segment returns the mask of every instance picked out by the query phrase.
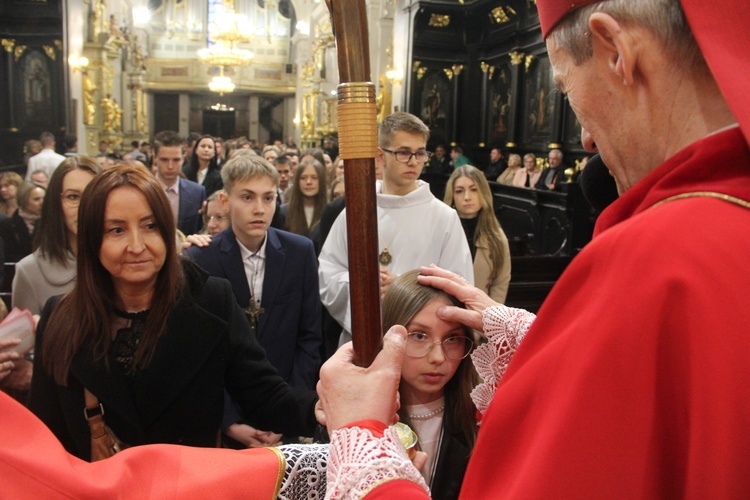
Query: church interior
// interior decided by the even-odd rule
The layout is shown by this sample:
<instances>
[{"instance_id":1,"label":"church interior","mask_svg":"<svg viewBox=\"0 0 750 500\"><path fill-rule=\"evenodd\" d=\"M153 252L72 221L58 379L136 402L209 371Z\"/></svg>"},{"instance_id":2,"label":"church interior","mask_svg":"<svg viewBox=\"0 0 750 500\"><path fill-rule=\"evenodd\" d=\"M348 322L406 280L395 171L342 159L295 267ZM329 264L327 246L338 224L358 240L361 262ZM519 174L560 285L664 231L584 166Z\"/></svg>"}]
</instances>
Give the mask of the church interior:
<instances>
[{"instance_id":1,"label":"church interior","mask_svg":"<svg viewBox=\"0 0 750 500\"><path fill-rule=\"evenodd\" d=\"M214 135L226 139L244 137L263 145L279 141L307 148L336 143L338 131L336 111L338 76L336 43L326 2L317 0L15 0L0 4L0 78L6 91L0 96L0 157L6 170L23 166L26 142L47 130L56 136L59 149L65 136L76 136L78 154L98 155L102 150L128 152L132 141L146 142L161 130ZM495 212L509 238L514 259L549 257L547 277L530 276L546 267L535 258L528 281L546 289L569 260L590 238L594 217L574 179L586 154L580 143L580 126L563 96L555 90L545 45L541 37L535 0L375 0L367 1L371 78L376 87L378 119L398 110L418 115L430 128L429 148L459 146L474 166L487 165L492 148L500 148L504 155L533 153L540 168L548 167L547 152L557 149L565 153L565 181L559 190L544 192L491 183ZM440 199L447 178L425 169L423 176ZM519 259L516 281L521 284L525 263ZM532 284L533 303L519 302L532 309L539 300Z\"/></svg>"}]
</instances>

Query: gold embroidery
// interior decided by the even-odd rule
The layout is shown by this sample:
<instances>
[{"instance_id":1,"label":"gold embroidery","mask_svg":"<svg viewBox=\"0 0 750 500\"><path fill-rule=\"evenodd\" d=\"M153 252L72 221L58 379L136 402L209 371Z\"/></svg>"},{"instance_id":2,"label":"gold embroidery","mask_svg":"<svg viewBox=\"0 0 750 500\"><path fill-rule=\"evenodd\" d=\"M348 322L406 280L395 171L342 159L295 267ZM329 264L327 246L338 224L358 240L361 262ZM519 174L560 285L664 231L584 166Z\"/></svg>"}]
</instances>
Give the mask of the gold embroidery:
<instances>
[{"instance_id":1,"label":"gold embroidery","mask_svg":"<svg viewBox=\"0 0 750 500\"><path fill-rule=\"evenodd\" d=\"M705 191L701 191L697 192L693 192L683 193L669 197L654 204L649 208L654 208L666 203L683 199L702 197L717 199L729 202L747 209L750 209L750 202L733 196L721 193Z\"/></svg>"}]
</instances>

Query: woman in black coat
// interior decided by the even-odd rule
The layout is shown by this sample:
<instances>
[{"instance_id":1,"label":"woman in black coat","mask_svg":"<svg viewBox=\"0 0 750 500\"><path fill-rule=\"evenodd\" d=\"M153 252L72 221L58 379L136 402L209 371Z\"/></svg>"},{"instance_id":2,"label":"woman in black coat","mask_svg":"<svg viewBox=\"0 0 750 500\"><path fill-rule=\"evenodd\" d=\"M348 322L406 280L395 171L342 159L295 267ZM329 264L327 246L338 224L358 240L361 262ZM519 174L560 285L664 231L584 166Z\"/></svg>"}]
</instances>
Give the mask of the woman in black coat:
<instances>
[{"instance_id":1,"label":"woman in black coat","mask_svg":"<svg viewBox=\"0 0 750 500\"><path fill-rule=\"evenodd\" d=\"M0 243L3 247L4 256L2 262L15 264L32 252L32 242L34 231L39 222L45 191L42 187L28 183L23 183L18 191L18 201L19 207L11 217L0 220ZM15 273L15 268L11 266L4 266L3 272L0 272L2 279L2 292L11 292L11 286Z\"/></svg>"},{"instance_id":2,"label":"woman in black coat","mask_svg":"<svg viewBox=\"0 0 750 500\"><path fill-rule=\"evenodd\" d=\"M45 192L45 188L24 182L18 192L18 199L19 207L10 218L0 221L0 236L3 240L5 251L5 262L16 262L32 252L32 239L34 231L39 221Z\"/></svg>"},{"instance_id":3,"label":"woman in black coat","mask_svg":"<svg viewBox=\"0 0 750 500\"><path fill-rule=\"evenodd\" d=\"M316 423L314 409L317 400L315 392L290 388L267 361L234 297L228 281L209 277L194 265L180 261L175 248L175 227L169 203L164 192L153 177L139 168L117 167L101 174L88 185L83 196L79 214L78 276L75 287L67 296L47 303L37 333L36 355L29 407L54 432L69 452L84 459L90 459L90 434L84 415L84 388L93 393L104 408L104 421L125 444L165 443L215 447L223 410L223 392L225 387L254 426L292 435L312 435Z\"/></svg>"},{"instance_id":4,"label":"woman in black coat","mask_svg":"<svg viewBox=\"0 0 750 500\"><path fill-rule=\"evenodd\" d=\"M208 135L202 135L196 142L192 155L188 164L184 169L184 173L187 179L205 186L207 196L223 188L223 182L221 176L221 169L218 164L215 143L213 137Z\"/></svg>"}]
</instances>

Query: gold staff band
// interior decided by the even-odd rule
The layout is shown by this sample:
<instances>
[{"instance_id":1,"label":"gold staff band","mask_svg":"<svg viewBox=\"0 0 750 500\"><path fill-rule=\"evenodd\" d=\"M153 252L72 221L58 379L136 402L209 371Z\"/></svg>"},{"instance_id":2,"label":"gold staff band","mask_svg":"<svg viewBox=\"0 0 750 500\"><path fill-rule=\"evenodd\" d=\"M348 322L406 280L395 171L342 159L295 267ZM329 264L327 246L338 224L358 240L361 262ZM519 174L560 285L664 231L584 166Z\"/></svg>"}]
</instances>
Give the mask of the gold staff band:
<instances>
[{"instance_id":1,"label":"gold staff band","mask_svg":"<svg viewBox=\"0 0 750 500\"><path fill-rule=\"evenodd\" d=\"M344 160L374 158L377 154L377 115L375 85L370 82L350 82L338 85L338 95L337 118L339 130L339 153Z\"/></svg>"}]
</instances>

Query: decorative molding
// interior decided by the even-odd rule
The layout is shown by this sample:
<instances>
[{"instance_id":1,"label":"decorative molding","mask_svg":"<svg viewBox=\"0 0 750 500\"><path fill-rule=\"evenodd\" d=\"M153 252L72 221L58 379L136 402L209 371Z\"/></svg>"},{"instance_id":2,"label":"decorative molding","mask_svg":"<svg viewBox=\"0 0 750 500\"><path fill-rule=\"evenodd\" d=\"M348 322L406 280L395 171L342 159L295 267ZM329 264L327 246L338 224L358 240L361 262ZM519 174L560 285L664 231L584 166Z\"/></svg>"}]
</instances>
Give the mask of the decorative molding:
<instances>
[{"instance_id":1,"label":"decorative molding","mask_svg":"<svg viewBox=\"0 0 750 500\"><path fill-rule=\"evenodd\" d=\"M47 45L43 45L43 49L46 54L52 61L56 61L56 52L54 47L52 46Z\"/></svg>"},{"instance_id":2,"label":"decorative molding","mask_svg":"<svg viewBox=\"0 0 750 500\"><path fill-rule=\"evenodd\" d=\"M530 55L526 55L525 60L525 66L527 71L528 71L536 58L533 54L528 54Z\"/></svg>"},{"instance_id":3,"label":"decorative molding","mask_svg":"<svg viewBox=\"0 0 750 500\"><path fill-rule=\"evenodd\" d=\"M459 76L462 71L464 67L464 65L460 65L456 64L451 67L452 71L455 76Z\"/></svg>"},{"instance_id":4,"label":"decorative molding","mask_svg":"<svg viewBox=\"0 0 750 500\"><path fill-rule=\"evenodd\" d=\"M509 53L510 58L511 60L511 64L515 66L522 64L524 60L525 54L522 52L516 51L514 51Z\"/></svg>"},{"instance_id":5,"label":"decorative molding","mask_svg":"<svg viewBox=\"0 0 750 500\"><path fill-rule=\"evenodd\" d=\"M423 78L427 70L427 68L425 67L419 67L417 70L417 79L420 80Z\"/></svg>"},{"instance_id":6,"label":"decorative molding","mask_svg":"<svg viewBox=\"0 0 750 500\"><path fill-rule=\"evenodd\" d=\"M441 28L445 28L449 26L451 20L449 15L437 14L432 14L429 21L429 26L434 27Z\"/></svg>"},{"instance_id":7,"label":"decorative molding","mask_svg":"<svg viewBox=\"0 0 750 500\"><path fill-rule=\"evenodd\" d=\"M517 13L512 7L508 6L498 6L490 11L489 16L491 21L495 24L502 24L510 21L510 15L516 15Z\"/></svg>"},{"instance_id":8,"label":"decorative molding","mask_svg":"<svg viewBox=\"0 0 750 500\"><path fill-rule=\"evenodd\" d=\"M58 51L62 51L63 49L62 41L60 40L54 40L53 43L55 47L56 47Z\"/></svg>"},{"instance_id":9,"label":"decorative molding","mask_svg":"<svg viewBox=\"0 0 750 500\"><path fill-rule=\"evenodd\" d=\"M490 66L487 62L483 61L480 62L480 67L483 73L487 74L488 70L489 70Z\"/></svg>"},{"instance_id":10,"label":"decorative molding","mask_svg":"<svg viewBox=\"0 0 750 500\"><path fill-rule=\"evenodd\" d=\"M14 60L17 61L19 60L21 56L24 52L26 50L27 46L23 45L16 45L14 51Z\"/></svg>"},{"instance_id":11,"label":"decorative molding","mask_svg":"<svg viewBox=\"0 0 750 500\"><path fill-rule=\"evenodd\" d=\"M452 80L454 73L450 68L444 68L443 70L449 80Z\"/></svg>"},{"instance_id":12,"label":"decorative molding","mask_svg":"<svg viewBox=\"0 0 750 500\"><path fill-rule=\"evenodd\" d=\"M15 40L13 39L8 39L2 38L4 39L0 39L0 41L6 52L11 53L12 53L15 45Z\"/></svg>"},{"instance_id":13,"label":"decorative molding","mask_svg":"<svg viewBox=\"0 0 750 500\"><path fill-rule=\"evenodd\" d=\"M164 66L160 68L162 77L185 77L189 75L188 66Z\"/></svg>"}]
</instances>

